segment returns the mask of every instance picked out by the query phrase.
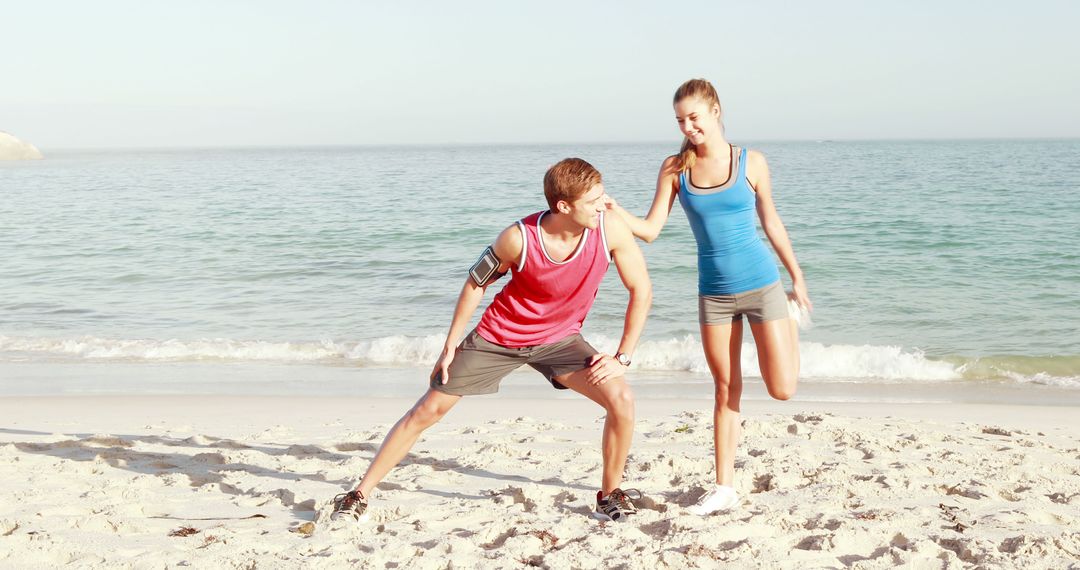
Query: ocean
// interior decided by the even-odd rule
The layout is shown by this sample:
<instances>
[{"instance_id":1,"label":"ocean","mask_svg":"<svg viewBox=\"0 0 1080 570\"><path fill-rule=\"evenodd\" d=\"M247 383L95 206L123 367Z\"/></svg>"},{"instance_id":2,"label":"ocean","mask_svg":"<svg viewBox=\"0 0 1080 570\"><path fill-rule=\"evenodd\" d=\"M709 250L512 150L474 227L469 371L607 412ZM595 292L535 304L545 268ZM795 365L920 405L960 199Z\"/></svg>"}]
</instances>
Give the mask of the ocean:
<instances>
[{"instance_id":1,"label":"ocean","mask_svg":"<svg viewBox=\"0 0 1080 570\"><path fill-rule=\"evenodd\" d=\"M658 166L679 141L652 144L47 151L45 160L0 164L0 394L115 393L279 393L419 395L440 347L467 268L505 226L545 207L541 181L547 166L566 156L584 157L603 173L606 190L630 210L643 215L651 202ZM935 387L937 397L967 399L985 393L1038 395L1040 401L1080 403L1080 153L1080 140L802 142L732 141L764 152L770 164L778 209L788 229L815 304L814 327L802 333L802 384L825 399L859 398L867 385L900 398L911 387ZM698 339L695 244L679 205L658 240L642 245L654 286L654 305L629 379L648 397L709 397L711 382ZM583 332L602 351L615 349L627 297L614 269L610 270ZM742 363L750 383L758 373L749 333ZM540 379L523 371L518 386Z\"/></svg>"}]
</instances>

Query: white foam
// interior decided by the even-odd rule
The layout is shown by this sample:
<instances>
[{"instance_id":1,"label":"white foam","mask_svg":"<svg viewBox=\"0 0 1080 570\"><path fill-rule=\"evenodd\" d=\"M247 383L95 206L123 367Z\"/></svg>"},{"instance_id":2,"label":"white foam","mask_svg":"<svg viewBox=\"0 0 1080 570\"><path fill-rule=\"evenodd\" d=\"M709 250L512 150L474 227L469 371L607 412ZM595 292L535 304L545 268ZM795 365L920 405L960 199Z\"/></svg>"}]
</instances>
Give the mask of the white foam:
<instances>
[{"instance_id":1,"label":"white foam","mask_svg":"<svg viewBox=\"0 0 1080 570\"><path fill-rule=\"evenodd\" d=\"M804 341L800 344L801 364L800 378L845 379L929 380L934 381L961 379L961 372L950 363L928 359L922 352L905 350L898 346L844 345L827 345ZM634 356L635 367L642 370L680 370L701 373L710 372L701 345L695 336L687 335L681 339L641 342ZM751 343L743 343L741 356L743 375L760 378L756 347ZM609 351L616 349L619 341L598 336L594 343L598 350Z\"/></svg>"},{"instance_id":2,"label":"white foam","mask_svg":"<svg viewBox=\"0 0 1080 570\"><path fill-rule=\"evenodd\" d=\"M305 342L277 342L220 338L188 340L122 339L106 339L88 336L61 339L0 336L0 353L31 353L41 356L77 357L92 360L180 361L216 360L237 361L270 361L303 362L327 360L347 360L362 365L413 365L431 363L440 353L444 337L439 334L425 337L395 336L360 342L311 341ZM9 360L27 360L14 354Z\"/></svg>"},{"instance_id":3,"label":"white foam","mask_svg":"<svg viewBox=\"0 0 1080 570\"><path fill-rule=\"evenodd\" d=\"M281 342L219 338L190 340L108 339L87 336L71 338L48 338L0 336L0 361L13 362L55 359L141 361L259 361L341 363L356 366L401 367L427 367L434 363L441 351L445 336L436 334L424 336L390 336L360 341L336 341L332 340ZM802 342L801 347L801 379L831 381L947 381L974 378L970 369L975 360L951 362L929 358L920 351L894 346L848 345ZM707 375L709 371L700 342L693 334L679 338L641 342L634 356L634 369L644 371L681 371ZM1016 372L995 369L976 376L1069 388L1080 389L1080 377L1073 375L1057 375L1044 372ZM741 354L744 377L760 377L755 344L744 343ZM589 340L599 351L614 353L619 339L592 335Z\"/></svg>"},{"instance_id":4,"label":"white foam","mask_svg":"<svg viewBox=\"0 0 1080 570\"><path fill-rule=\"evenodd\" d=\"M395 365L432 365L441 353L446 335L431 335L420 337L411 337L399 335L358 342L344 354L344 358L364 364L382 365L386 366Z\"/></svg>"},{"instance_id":5,"label":"white foam","mask_svg":"<svg viewBox=\"0 0 1080 570\"><path fill-rule=\"evenodd\" d=\"M1007 371L1004 375L1011 380L1021 383L1035 384L1075 389L1080 389L1080 376L1055 376L1042 372L1030 375L1026 375Z\"/></svg>"}]
</instances>

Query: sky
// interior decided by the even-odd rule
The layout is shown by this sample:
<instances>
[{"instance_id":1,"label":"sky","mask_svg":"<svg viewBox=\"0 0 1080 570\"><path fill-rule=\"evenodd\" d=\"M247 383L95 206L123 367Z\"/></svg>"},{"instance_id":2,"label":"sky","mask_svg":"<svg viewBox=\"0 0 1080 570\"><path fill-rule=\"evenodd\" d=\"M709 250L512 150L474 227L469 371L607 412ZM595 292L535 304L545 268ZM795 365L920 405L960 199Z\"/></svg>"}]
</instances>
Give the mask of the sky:
<instances>
[{"instance_id":1,"label":"sky","mask_svg":"<svg viewBox=\"0 0 1080 570\"><path fill-rule=\"evenodd\" d=\"M676 141L680 138L671 105L672 94L682 81L699 76L711 80L720 94L728 137L745 140L802 140L1080 137L1080 33L1080 1L1032 0L1027 3L938 1L879 2L847 1L784 2L764 0L682 2L502 1L407 2L230 0L170 2L37 0L2 4L4 57L0 59L0 129L45 149L228 146L498 144Z\"/></svg>"}]
</instances>

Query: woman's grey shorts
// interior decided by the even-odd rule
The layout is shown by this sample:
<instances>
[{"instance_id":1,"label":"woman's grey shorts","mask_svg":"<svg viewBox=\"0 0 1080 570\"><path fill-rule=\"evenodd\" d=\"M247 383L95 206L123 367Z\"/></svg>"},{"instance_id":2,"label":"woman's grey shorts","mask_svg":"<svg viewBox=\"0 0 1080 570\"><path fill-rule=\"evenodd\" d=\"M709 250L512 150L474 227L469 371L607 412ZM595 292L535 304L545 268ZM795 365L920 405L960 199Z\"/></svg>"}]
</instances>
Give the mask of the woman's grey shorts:
<instances>
[{"instance_id":1,"label":"woman's grey shorts","mask_svg":"<svg viewBox=\"0 0 1080 570\"><path fill-rule=\"evenodd\" d=\"M731 324L734 320L740 320L744 314L751 323L758 323L781 319L789 317L787 297L779 281L758 289L733 294L717 295L699 295L699 323L705 325Z\"/></svg>"},{"instance_id":2,"label":"woman's grey shorts","mask_svg":"<svg viewBox=\"0 0 1080 570\"><path fill-rule=\"evenodd\" d=\"M456 348L455 357L448 368L449 380L444 385L438 373L430 383L432 389L452 395L477 395L497 392L502 379L522 365L527 364L545 376L555 389L568 389L554 379L559 376L587 368L591 357L598 353L579 333L553 343L526 347L505 347L486 340L473 329Z\"/></svg>"}]
</instances>

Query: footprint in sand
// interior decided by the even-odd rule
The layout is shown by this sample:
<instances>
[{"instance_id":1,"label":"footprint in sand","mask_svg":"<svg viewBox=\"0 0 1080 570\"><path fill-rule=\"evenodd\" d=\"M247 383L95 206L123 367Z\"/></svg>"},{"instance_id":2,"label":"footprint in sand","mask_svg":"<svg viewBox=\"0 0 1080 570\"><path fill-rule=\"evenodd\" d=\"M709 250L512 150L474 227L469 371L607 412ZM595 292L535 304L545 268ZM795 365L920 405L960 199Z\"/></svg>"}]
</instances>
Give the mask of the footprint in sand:
<instances>
[{"instance_id":1,"label":"footprint in sand","mask_svg":"<svg viewBox=\"0 0 1080 570\"><path fill-rule=\"evenodd\" d=\"M203 464L214 465L223 465L230 462L222 453L198 453L191 457L194 462Z\"/></svg>"},{"instance_id":2,"label":"footprint in sand","mask_svg":"<svg viewBox=\"0 0 1080 570\"><path fill-rule=\"evenodd\" d=\"M84 444L87 444L106 447L122 447L127 448L132 447L135 445L132 441L109 435L95 435L88 438L83 439Z\"/></svg>"},{"instance_id":3,"label":"footprint in sand","mask_svg":"<svg viewBox=\"0 0 1080 570\"><path fill-rule=\"evenodd\" d=\"M347 442L345 443L336 444L332 446L337 451L346 453L359 451L372 452L377 449L375 445L370 443L365 443Z\"/></svg>"}]
</instances>

